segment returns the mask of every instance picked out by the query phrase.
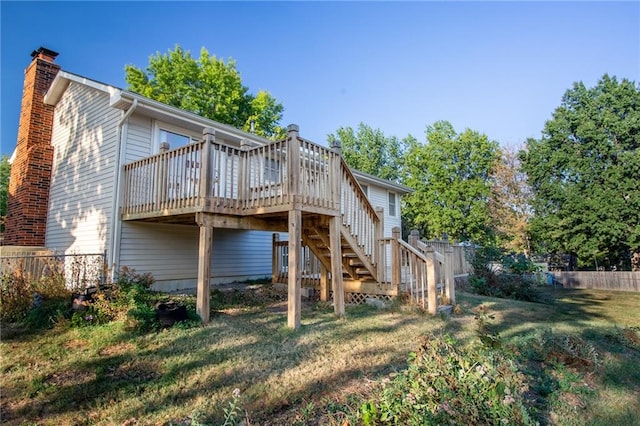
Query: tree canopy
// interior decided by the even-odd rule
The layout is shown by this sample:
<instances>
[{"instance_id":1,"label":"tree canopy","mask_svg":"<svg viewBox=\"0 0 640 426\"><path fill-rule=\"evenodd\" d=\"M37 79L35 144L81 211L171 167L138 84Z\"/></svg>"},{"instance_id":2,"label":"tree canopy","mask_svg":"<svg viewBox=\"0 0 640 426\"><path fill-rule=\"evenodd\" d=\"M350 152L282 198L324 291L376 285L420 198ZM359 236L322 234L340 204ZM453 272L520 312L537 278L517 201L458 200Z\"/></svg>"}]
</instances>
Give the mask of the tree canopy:
<instances>
[{"instance_id":1,"label":"tree canopy","mask_svg":"<svg viewBox=\"0 0 640 426\"><path fill-rule=\"evenodd\" d=\"M405 157L404 184L416 190L406 197L406 215L411 225L418 228L426 237L439 237L445 233L457 241L487 242L491 237L488 201L490 193L490 175L498 154L498 144L485 135L469 129L457 134L450 122L439 121L426 129L426 144L421 144L414 140L408 147Z\"/></svg>"},{"instance_id":2,"label":"tree canopy","mask_svg":"<svg viewBox=\"0 0 640 426\"><path fill-rule=\"evenodd\" d=\"M560 251L577 255L579 266L598 265L610 266L627 263L631 253L640 254L640 86L625 79L619 82L615 77L604 75L593 88L588 88L580 81L564 94L560 105L546 124L541 139L529 139L520 157L534 196L532 202L535 214L531 225L538 238L544 242L550 251Z\"/></svg>"},{"instance_id":3,"label":"tree canopy","mask_svg":"<svg viewBox=\"0 0 640 426\"><path fill-rule=\"evenodd\" d=\"M149 58L149 63L145 71L131 64L125 66L125 79L128 84L128 89L147 97L247 131L252 130L258 135L274 139L284 137L286 132L279 124L284 109L282 105L266 91L262 90L255 95L250 94L247 87L243 85L234 60L230 59L226 62L209 54L206 48L202 48L198 59L177 45L174 50L170 50L165 54L157 53Z\"/></svg>"},{"instance_id":4,"label":"tree canopy","mask_svg":"<svg viewBox=\"0 0 640 426\"><path fill-rule=\"evenodd\" d=\"M523 173L516 148L504 147L499 150L499 160L495 163L491 179L491 193L489 203L489 207L492 223L499 245L510 252L522 253L529 255L532 249L529 232L529 221L533 214L530 203L531 191L527 183L527 175Z\"/></svg>"},{"instance_id":5,"label":"tree canopy","mask_svg":"<svg viewBox=\"0 0 640 426\"><path fill-rule=\"evenodd\" d=\"M340 127L335 134L329 134L328 140L341 140L343 158L348 165L360 171L385 179L398 182L401 175L405 141L400 141L395 137L386 137L381 130L372 128L364 123L360 123L356 132L352 127Z\"/></svg>"}]
</instances>

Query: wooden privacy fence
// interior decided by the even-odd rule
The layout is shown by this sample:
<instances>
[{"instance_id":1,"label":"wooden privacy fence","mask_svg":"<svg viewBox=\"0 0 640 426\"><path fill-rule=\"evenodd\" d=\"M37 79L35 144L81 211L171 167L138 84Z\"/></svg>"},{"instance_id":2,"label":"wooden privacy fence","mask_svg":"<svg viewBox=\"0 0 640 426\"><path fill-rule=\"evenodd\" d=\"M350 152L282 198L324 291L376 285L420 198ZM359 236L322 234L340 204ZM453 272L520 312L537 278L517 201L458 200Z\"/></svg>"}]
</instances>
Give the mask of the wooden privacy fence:
<instances>
[{"instance_id":1,"label":"wooden privacy fence","mask_svg":"<svg viewBox=\"0 0 640 426\"><path fill-rule=\"evenodd\" d=\"M550 272L556 281L566 288L591 289L640 292L640 272L618 271L562 271L558 272Z\"/></svg>"},{"instance_id":2,"label":"wooden privacy fence","mask_svg":"<svg viewBox=\"0 0 640 426\"><path fill-rule=\"evenodd\" d=\"M25 280L30 282L37 281L51 277L55 278L59 277L64 279L66 287L72 290L84 289L89 287L103 285L106 281L106 252L85 254L57 254L46 249L29 251L13 251L4 247L0 259L0 275L11 274L18 274Z\"/></svg>"}]
</instances>

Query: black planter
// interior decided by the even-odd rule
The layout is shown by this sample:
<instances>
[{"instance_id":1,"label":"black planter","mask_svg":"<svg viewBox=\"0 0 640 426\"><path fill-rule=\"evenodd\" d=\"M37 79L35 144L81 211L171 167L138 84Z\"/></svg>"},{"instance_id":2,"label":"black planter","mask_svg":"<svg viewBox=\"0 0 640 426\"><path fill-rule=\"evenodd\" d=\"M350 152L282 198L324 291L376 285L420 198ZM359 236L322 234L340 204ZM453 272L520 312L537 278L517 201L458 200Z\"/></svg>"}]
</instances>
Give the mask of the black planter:
<instances>
[{"instance_id":1,"label":"black planter","mask_svg":"<svg viewBox=\"0 0 640 426\"><path fill-rule=\"evenodd\" d=\"M188 318L187 313L186 306L180 305L174 302L170 301L171 302L160 302L156 303L155 308L158 320L163 327L171 327L175 322L187 320Z\"/></svg>"}]
</instances>

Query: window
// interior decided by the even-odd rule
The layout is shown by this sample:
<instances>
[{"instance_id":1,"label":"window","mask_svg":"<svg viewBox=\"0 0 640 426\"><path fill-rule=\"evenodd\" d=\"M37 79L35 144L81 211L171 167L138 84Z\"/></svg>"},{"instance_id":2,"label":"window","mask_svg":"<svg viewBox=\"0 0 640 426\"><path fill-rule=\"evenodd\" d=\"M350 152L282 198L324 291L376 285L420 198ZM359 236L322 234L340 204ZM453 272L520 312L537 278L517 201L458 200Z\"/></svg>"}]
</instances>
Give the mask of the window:
<instances>
[{"instance_id":1,"label":"window","mask_svg":"<svg viewBox=\"0 0 640 426\"><path fill-rule=\"evenodd\" d=\"M171 150L183 146L188 145L192 139L188 136L180 134L167 130L160 128L160 143L168 143Z\"/></svg>"},{"instance_id":2,"label":"window","mask_svg":"<svg viewBox=\"0 0 640 426\"><path fill-rule=\"evenodd\" d=\"M396 209L397 211L396 204L396 194L389 191L388 195L389 215L390 216L396 216Z\"/></svg>"},{"instance_id":3,"label":"window","mask_svg":"<svg viewBox=\"0 0 640 426\"><path fill-rule=\"evenodd\" d=\"M169 150L173 150L199 141L202 138L195 133L193 134L184 129L156 121L154 125L154 132L155 136L154 145L154 152L159 152L162 145L164 143L168 144Z\"/></svg>"},{"instance_id":4,"label":"window","mask_svg":"<svg viewBox=\"0 0 640 426\"><path fill-rule=\"evenodd\" d=\"M364 193L367 197L369 196L368 191L368 186L366 185L361 185L361 187Z\"/></svg>"},{"instance_id":5,"label":"window","mask_svg":"<svg viewBox=\"0 0 640 426\"><path fill-rule=\"evenodd\" d=\"M271 183L275 183L279 181L280 175L280 164L279 160L269 158L265 158L264 177L264 181Z\"/></svg>"}]
</instances>

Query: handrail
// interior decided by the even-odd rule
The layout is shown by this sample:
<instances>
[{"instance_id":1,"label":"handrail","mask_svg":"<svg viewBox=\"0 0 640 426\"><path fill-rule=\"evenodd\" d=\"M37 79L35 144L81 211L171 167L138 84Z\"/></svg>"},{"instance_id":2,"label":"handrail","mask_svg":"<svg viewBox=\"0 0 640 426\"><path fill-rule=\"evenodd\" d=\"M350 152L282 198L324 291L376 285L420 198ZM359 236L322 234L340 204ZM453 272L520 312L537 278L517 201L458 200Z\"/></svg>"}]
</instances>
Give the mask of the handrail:
<instances>
[{"instance_id":1,"label":"handrail","mask_svg":"<svg viewBox=\"0 0 640 426\"><path fill-rule=\"evenodd\" d=\"M348 229L350 234L368 258L372 264L377 264L376 247L376 226L379 226L380 220L377 214L344 160L341 158L341 205L342 225Z\"/></svg>"}]
</instances>

